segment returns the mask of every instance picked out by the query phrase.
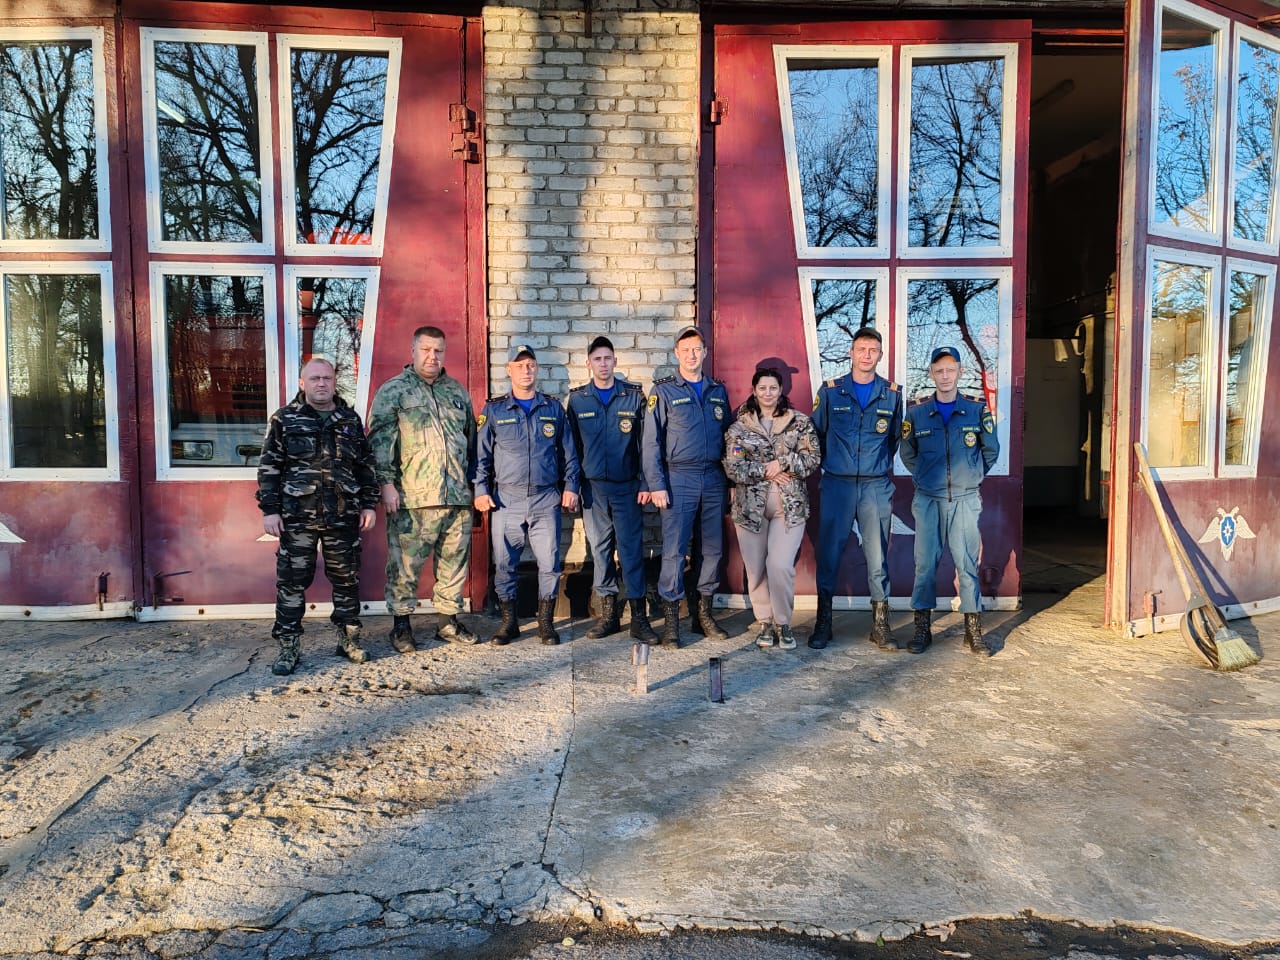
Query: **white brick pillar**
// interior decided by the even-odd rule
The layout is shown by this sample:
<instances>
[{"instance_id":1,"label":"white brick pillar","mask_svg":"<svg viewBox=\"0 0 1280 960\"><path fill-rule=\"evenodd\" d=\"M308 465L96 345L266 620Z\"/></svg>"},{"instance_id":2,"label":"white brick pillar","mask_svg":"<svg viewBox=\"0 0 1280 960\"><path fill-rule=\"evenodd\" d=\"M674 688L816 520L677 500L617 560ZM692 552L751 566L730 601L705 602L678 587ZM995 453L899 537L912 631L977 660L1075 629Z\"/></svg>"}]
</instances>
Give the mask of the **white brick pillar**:
<instances>
[{"instance_id":1,"label":"white brick pillar","mask_svg":"<svg viewBox=\"0 0 1280 960\"><path fill-rule=\"evenodd\" d=\"M655 377L673 373L672 338L677 329L694 319L699 79L699 21L694 0L677 0L660 11L625 0L592 4L591 36L585 34L582 2L533 1L484 8L484 120L486 154L490 379L495 391L506 389L506 350L513 339L526 340L538 350L541 390L563 398L570 387L586 381L586 346L596 334L606 334L616 346L619 374L648 387ZM577 524L566 560L580 560L586 551Z\"/></svg>"}]
</instances>

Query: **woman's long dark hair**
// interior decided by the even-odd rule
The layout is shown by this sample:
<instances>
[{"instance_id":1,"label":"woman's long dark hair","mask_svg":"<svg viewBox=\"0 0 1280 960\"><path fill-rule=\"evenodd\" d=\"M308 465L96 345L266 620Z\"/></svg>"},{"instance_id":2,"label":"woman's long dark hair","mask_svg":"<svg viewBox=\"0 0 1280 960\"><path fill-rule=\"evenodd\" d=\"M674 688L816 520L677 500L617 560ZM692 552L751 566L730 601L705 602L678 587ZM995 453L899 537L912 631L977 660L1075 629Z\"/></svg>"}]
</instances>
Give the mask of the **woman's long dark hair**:
<instances>
[{"instance_id":1,"label":"woman's long dark hair","mask_svg":"<svg viewBox=\"0 0 1280 960\"><path fill-rule=\"evenodd\" d=\"M776 380L781 388L784 382L781 374L775 367L763 367L756 370L751 381L752 393L744 403L741 409L758 417L762 414L754 390L760 380L765 377L771 377ZM786 392L781 392L775 410L775 416L780 415L792 408Z\"/></svg>"}]
</instances>

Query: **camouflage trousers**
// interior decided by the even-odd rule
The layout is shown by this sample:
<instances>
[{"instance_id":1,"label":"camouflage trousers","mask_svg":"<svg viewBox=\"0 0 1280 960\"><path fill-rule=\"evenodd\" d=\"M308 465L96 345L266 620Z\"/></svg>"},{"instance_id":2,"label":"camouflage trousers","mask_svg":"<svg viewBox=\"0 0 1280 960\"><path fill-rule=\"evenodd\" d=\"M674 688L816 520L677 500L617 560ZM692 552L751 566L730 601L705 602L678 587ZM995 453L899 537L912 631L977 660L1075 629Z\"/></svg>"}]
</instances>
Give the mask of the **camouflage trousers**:
<instances>
[{"instance_id":1,"label":"camouflage trousers","mask_svg":"<svg viewBox=\"0 0 1280 960\"><path fill-rule=\"evenodd\" d=\"M316 569L317 546L323 558L325 574L333 589L333 612L330 619L335 623L360 626L359 571L361 548L360 533L357 526L335 527L318 524L297 523L284 526L277 551L277 582L276 615L272 636L278 638L295 638L301 635L306 591L313 582Z\"/></svg>"},{"instance_id":2,"label":"camouflage trousers","mask_svg":"<svg viewBox=\"0 0 1280 960\"><path fill-rule=\"evenodd\" d=\"M451 615L460 612L464 587L469 566L473 520L471 506L443 506L402 509L387 518L387 536L388 542L385 595L387 610L393 615L408 615L414 609L420 576L427 559L432 557L435 582L431 601L438 614Z\"/></svg>"}]
</instances>

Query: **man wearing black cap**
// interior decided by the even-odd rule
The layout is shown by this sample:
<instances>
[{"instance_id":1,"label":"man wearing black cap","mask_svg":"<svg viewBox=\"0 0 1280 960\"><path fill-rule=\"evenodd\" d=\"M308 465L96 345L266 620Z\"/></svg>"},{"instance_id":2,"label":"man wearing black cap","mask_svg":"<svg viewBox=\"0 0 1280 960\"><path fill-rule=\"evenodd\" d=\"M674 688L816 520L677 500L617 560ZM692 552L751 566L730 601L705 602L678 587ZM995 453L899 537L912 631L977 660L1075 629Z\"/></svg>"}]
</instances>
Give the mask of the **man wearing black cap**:
<instances>
[{"instance_id":1,"label":"man wearing black cap","mask_svg":"<svg viewBox=\"0 0 1280 960\"><path fill-rule=\"evenodd\" d=\"M593 588L600 610L598 622L585 634L588 639L604 638L620 631L619 586L619 562L632 613L629 632L633 638L647 643L658 639L647 619L645 574L642 555L643 517L641 506L649 501L649 493L641 487L641 440L645 398L641 386L614 375L617 359L612 343L606 336L596 336L587 348L591 381L571 391L565 405L581 470L581 497L585 532L593 555Z\"/></svg>"},{"instance_id":2,"label":"man wearing black cap","mask_svg":"<svg viewBox=\"0 0 1280 960\"><path fill-rule=\"evenodd\" d=\"M491 536L495 568L495 588L502 622L490 642L500 646L519 636L517 618L517 566L527 540L537 562L539 591L537 612L538 638L545 644L560 643L553 622L561 569L560 562L561 508L572 511L578 507L579 465L563 408L557 400L535 389L538 367L534 348L520 342L510 348L507 369L511 384L511 392L488 399L478 420L476 465L473 479L475 509L491 514Z\"/></svg>"},{"instance_id":3,"label":"man wearing black cap","mask_svg":"<svg viewBox=\"0 0 1280 960\"><path fill-rule=\"evenodd\" d=\"M675 344L678 374L656 381L648 398L643 441L643 469L651 503L662 511L663 553L658 589L665 609L662 642L680 646L678 606L684 595L684 565L696 521L701 526L697 605L690 603L692 626L711 639L726 639L728 635L712 618L712 603L719 578L727 481L722 466L724 439L731 413L725 384L702 374L707 349L699 328L689 325L678 332Z\"/></svg>"},{"instance_id":4,"label":"man wearing black cap","mask_svg":"<svg viewBox=\"0 0 1280 960\"><path fill-rule=\"evenodd\" d=\"M882 354L882 337L876 329L867 326L856 331L850 347L851 373L823 383L816 392L812 420L821 442L822 470L820 489L822 519L816 545L818 612L808 647L823 650L832 640L832 604L840 563L856 519L861 536L873 615L869 640L884 650L899 650L890 627L888 612L889 582L887 556L892 522L893 464L901 431L903 408L900 387L876 373Z\"/></svg>"},{"instance_id":5,"label":"man wearing black cap","mask_svg":"<svg viewBox=\"0 0 1280 960\"><path fill-rule=\"evenodd\" d=\"M929 371L936 388L934 395L910 406L902 423L901 457L916 483L912 506L916 527L915 556L915 580L912 598L916 628L907 650L914 654L923 653L932 642L931 614L936 604L936 575L944 542L948 545L957 571L960 606L965 622L965 643L971 651L988 657L994 652L981 630L978 562L980 547L979 519L981 511L980 484L1000 454L993 418L985 402L958 394L958 386L963 370L958 349L950 345L933 350Z\"/></svg>"}]
</instances>

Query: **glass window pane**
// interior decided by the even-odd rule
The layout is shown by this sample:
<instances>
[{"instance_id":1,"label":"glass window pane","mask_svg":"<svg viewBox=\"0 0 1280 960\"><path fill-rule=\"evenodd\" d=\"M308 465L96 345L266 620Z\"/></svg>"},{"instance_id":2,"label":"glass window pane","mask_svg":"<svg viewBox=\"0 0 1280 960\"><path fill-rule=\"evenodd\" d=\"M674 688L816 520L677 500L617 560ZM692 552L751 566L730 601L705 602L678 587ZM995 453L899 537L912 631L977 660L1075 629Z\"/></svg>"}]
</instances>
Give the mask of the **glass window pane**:
<instances>
[{"instance_id":1,"label":"glass window pane","mask_svg":"<svg viewBox=\"0 0 1280 960\"><path fill-rule=\"evenodd\" d=\"M1280 53L1246 41L1240 44L1234 142L1234 162L1233 233L1237 237L1262 243L1271 241L1271 215L1274 190L1278 79L1280 75Z\"/></svg>"},{"instance_id":2,"label":"glass window pane","mask_svg":"<svg viewBox=\"0 0 1280 960\"><path fill-rule=\"evenodd\" d=\"M904 398L908 401L932 395L935 386L928 376L929 361L933 351L940 346L953 346L959 349L963 369L959 386L960 393L985 400L992 411L997 410L998 362L1000 351L1000 314L999 281L993 278L938 278L908 281L907 288L906 380Z\"/></svg>"},{"instance_id":3,"label":"glass window pane","mask_svg":"<svg viewBox=\"0 0 1280 960\"><path fill-rule=\"evenodd\" d=\"M877 62L818 63L798 60L788 66L788 82L807 243L814 247L870 247L878 245L877 227L879 192L879 124L878 101L879 71Z\"/></svg>"},{"instance_id":4,"label":"glass window pane","mask_svg":"<svg viewBox=\"0 0 1280 960\"><path fill-rule=\"evenodd\" d=\"M911 107L908 240L911 246L934 247L995 246L1001 242L1003 101L1005 62L1003 58L985 59L922 59L914 62L911 71Z\"/></svg>"},{"instance_id":5,"label":"glass window pane","mask_svg":"<svg viewBox=\"0 0 1280 960\"><path fill-rule=\"evenodd\" d=\"M4 280L7 349L6 370L9 386L13 466L20 468L103 468L107 466L107 419L101 278L97 275L45 274L9 275Z\"/></svg>"},{"instance_id":6,"label":"glass window pane","mask_svg":"<svg viewBox=\"0 0 1280 960\"><path fill-rule=\"evenodd\" d=\"M1229 311L1225 363L1226 428L1224 462L1228 465L1253 466L1258 442L1258 434L1264 382L1262 372L1264 362L1263 347L1268 341L1265 326L1269 312L1267 308L1269 292L1267 278L1253 273L1231 271L1228 307Z\"/></svg>"},{"instance_id":7,"label":"glass window pane","mask_svg":"<svg viewBox=\"0 0 1280 960\"><path fill-rule=\"evenodd\" d=\"M359 355L364 318L367 281L363 278L327 277L304 277L297 281L299 328L299 367L313 357L322 357L331 361L337 369L338 393L349 403L355 404Z\"/></svg>"},{"instance_id":8,"label":"glass window pane","mask_svg":"<svg viewBox=\"0 0 1280 960\"><path fill-rule=\"evenodd\" d=\"M874 327L876 322L876 281L868 279L813 279L812 292L821 379L833 379L848 373L851 365L850 351L853 334L860 328L866 326Z\"/></svg>"},{"instance_id":9,"label":"glass window pane","mask_svg":"<svg viewBox=\"0 0 1280 960\"><path fill-rule=\"evenodd\" d=\"M1205 449L1206 357L1211 330L1209 307L1212 273L1209 267L1156 261L1152 271L1152 310L1148 372L1146 429L1149 459L1154 466L1193 466L1206 464Z\"/></svg>"},{"instance_id":10,"label":"glass window pane","mask_svg":"<svg viewBox=\"0 0 1280 960\"><path fill-rule=\"evenodd\" d=\"M263 241L257 49L251 45L158 41L154 44L157 134L161 193L161 232L165 241L250 243Z\"/></svg>"},{"instance_id":11,"label":"glass window pane","mask_svg":"<svg viewBox=\"0 0 1280 960\"><path fill-rule=\"evenodd\" d=\"M293 135L296 191L296 241L308 244L371 244L383 132L389 56L386 52L293 49L291 53L292 98L294 123Z\"/></svg>"},{"instance_id":12,"label":"glass window pane","mask_svg":"<svg viewBox=\"0 0 1280 960\"><path fill-rule=\"evenodd\" d=\"M164 280L170 438L170 458L173 466L250 466L256 464L268 417L263 279L258 276L169 275Z\"/></svg>"},{"instance_id":13,"label":"glass window pane","mask_svg":"<svg viewBox=\"0 0 1280 960\"><path fill-rule=\"evenodd\" d=\"M0 47L0 161L4 172L0 185L0 236L6 239L45 240L97 239L99 226L93 49L89 39L6 44Z\"/></svg>"},{"instance_id":14,"label":"glass window pane","mask_svg":"<svg viewBox=\"0 0 1280 960\"><path fill-rule=\"evenodd\" d=\"M1219 31L1164 9L1157 67L1158 103L1154 182L1155 198L1154 223L1209 232L1214 228L1213 215L1219 100L1217 72Z\"/></svg>"}]
</instances>

